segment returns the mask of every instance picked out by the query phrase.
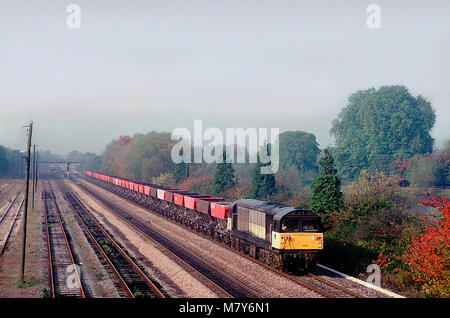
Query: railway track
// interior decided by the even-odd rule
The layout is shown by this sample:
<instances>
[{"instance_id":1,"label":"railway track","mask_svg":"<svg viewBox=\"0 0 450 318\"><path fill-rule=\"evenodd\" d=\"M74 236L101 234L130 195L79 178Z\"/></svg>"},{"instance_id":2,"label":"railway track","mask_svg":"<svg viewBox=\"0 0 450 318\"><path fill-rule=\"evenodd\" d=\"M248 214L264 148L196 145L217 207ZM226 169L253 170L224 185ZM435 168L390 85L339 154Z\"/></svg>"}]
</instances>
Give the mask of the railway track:
<instances>
[{"instance_id":1,"label":"railway track","mask_svg":"<svg viewBox=\"0 0 450 318\"><path fill-rule=\"evenodd\" d=\"M20 194L19 191L5 212L0 219L0 235L4 235L0 239L0 258L2 255L6 248L9 239L11 235L23 205L24 201L23 198L21 202L17 211L15 215L11 215L11 210ZM8 219L12 221L8 225L7 221Z\"/></svg>"},{"instance_id":2,"label":"railway track","mask_svg":"<svg viewBox=\"0 0 450 318\"><path fill-rule=\"evenodd\" d=\"M106 231L99 223L91 213L76 196L71 192L65 192L64 197L73 211L79 223L84 229L91 244L95 248L116 278L126 297L133 298L137 297L160 298L165 298L164 294L150 279Z\"/></svg>"},{"instance_id":3,"label":"railway track","mask_svg":"<svg viewBox=\"0 0 450 318\"><path fill-rule=\"evenodd\" d=\"M48 184L44 189L42 194L44 202L44 209L45 229L47 244L50 293L50 298L63 297L71 297L84 298L86 297L81 278L79 268L75 262L73 255L61 217L60 211L50 184Z\"/></svg>"},{"instance_id":4,"label":"railway track","mask_svg":"<svg viewBox=\"0 0 450 318\"><path fill-rule=\"evenodd\" d=\"M245 258L263 267L308 289L326 298L348 297L357 298L365 298L358 294L353 291L328 281L323 278L308 272L305 276L311 279L314 282L308 282L304 280L302 276L295 276L276 269L248 255L234 249L224 244L219 244L223 247L231 251L236 253ZM217 241L207 236L203 235L201 236L205 238L211 241L211 242L218 243ZM189 228L185 228L189 231L196 234L200 234L199 233Z\"/></svg>"},{"instance_id":5,"label":"railway track","mask_svg":"<svg viewBox=\"0 0 450 318\"><path fill-rule=\"evenodd\" d=\"M334 296L335 297L344 297L361 298L365 298L365 297L347 288L345 288L339 285L329 281L321 277L311 273L307 273L306 276L311 278L315 281L319 283L319 285L324 285L329 291L327 292Z\"/></svg>"},{"instance_id":6,"label":"railway track","mask_svg":"<svg viewBox=\"0 0 450 318\"><path fill-rule=\"evenodd\" d=\"M326 298L348 297L357 298L364 298L364 297L353 291L328 281L323 278L308 272L305 276L311 279L314 282L308 282L304 280L302 276L295 276L276 269L248 255L234 249L224 244L219 244L229 250L236 253L245 258L259 265L304 287L316 293L321 295ZM212 242L217 243L217 241L207 236L203 235L201 236L205 238ZM185 228L189 231L193 233L199 234L199 233L189 228Z\"/></svg>"},{"instance_id":7,"label":"railway track","mask_svg":"<svg viewBox=\"0 0 450 318\"><path fill-rule=\"evenodd\" d=\"M82 190L100 202L115 214L138 231L160 246L163 247L167 254L174 256L192 271L196 272L202 276L202 280L207 281L207 285L214 285L225 297L244 298L260 298L259 293L255 291L249 286L241 282L231 275L223 271L204 259L199 257L176 242L160 234L157 230L133 217L116 205L90 189L80 184L77 184Z\"/></svg>"},{"instance_id":8,"label":"railway track","mask_svg":"<svg viewBox=\"0 0 450 318\"><path fill-rule=\"evenodd\" d=\"M290 280L326 298L364 298L363 296L347 288L341 286L311 273L306 273L305 277L288 274L280 270L278 270L248 255L234 249L227 245L221 243L205 235L187 227L182 227L187 230L220 245L225 248L238 254L253 262L258 264L273 272ZM125 198L125 199L133 204L145 209L159 216L162 215L155 213L147 208L129 199ZM94 196L97 195L82 185L80 185L81 188ZM170 219L169 220L177 224L180 224Z\"/></svg>"},{"instance_id":9,"label":"railway track","mask_svg":"<svg viewBox=\"0 0 450 318\"><path fill-rule=\"evenodd\" d=\"M18 192L3 215L1 216L0 221L0 225L1 225L6 217L9 213L9 212L17 199L20 193L21 192Z\"/></svg>"}]
</instances>

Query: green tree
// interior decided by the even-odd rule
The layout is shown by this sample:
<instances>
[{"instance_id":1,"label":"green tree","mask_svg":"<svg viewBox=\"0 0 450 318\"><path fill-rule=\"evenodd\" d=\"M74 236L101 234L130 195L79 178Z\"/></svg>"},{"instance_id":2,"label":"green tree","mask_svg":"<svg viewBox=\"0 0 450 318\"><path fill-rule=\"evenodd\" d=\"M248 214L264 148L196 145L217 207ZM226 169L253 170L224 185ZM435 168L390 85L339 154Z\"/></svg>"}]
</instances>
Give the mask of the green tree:
<instances>
[{"instance_id":1,"label":"green tree","mask_svg":"<svg viewBox=\"0 0 450 318\"><path fill-rule=\"evenodd\" d=\"M152 183L155 184L163 186L171 187L175 184L175 180L172 174L168 173L161 173L159 177L153 177L151 180Z\"/></svg>"},{"instance_id":2,"label":"green tree","mask_svg":"<svg viewBox=\"0 0 450 318\"><path fill-rule=\"evenodd\" d=\"M309 208L314 212L320 214L325 222L329 220L330 212L337 211L343 207L343 196L341 190L340 181L337 175L337 171L334 166L334 160L332 155L328 149L325 149L323 155L319 161L319 175L314 180L311 185L311 195L309 201Z\"/></svg>"},{"instance_id":3,"label":"green tree","mask_svg":"<svg viewBox=\"0 0 450 318\"><path fill-rule=\"evenodd\" d=\"M279 140L280 168L284 169L288 169L288 167L292 166L296 167L299 173L303 174L309 171L317 172L318 168L316 163L320 150L314 134L301 131L287 131L279 135Z\"/></svg>"},{"instance_id":4,"label":"green tree","mask_svg":"<svg viewBox=\"0 0 450 318\"><path fill-rule=\"evenodd\" d=\"M6 176L9 171L11 163L9 150L6 147L0 146L0 177L5 176Z\"/></svg>"},{"instance_id":5,"label":"green tree","mask_svg":"<svg viewBox=\"0 0 450 318\"><path fill-rule=\"evenodd\" d=\"M180 163L175 165L173 172L173 174L174 178L177 183L183 180L186 180L189 176L189 167L186 163L182 162Z\"/></svg>"},{"instance_id":6,"label":"green tree","mask_svg":"<svg viewBox=\"0 0 450 318\"><path fill-rule=\"evenodd\" d=\"M82 153L76 150L72 150L66 157L67 160L79 161L82 163L75 165L75 169L79 171L88 170L98 171L100 168L101 162L101 158L97 154L88 152L84 153Z\"/></svg>"},{"instance_id":7,"label":"green tree","mask_svg":"<svg viewBox=\"0 0 450 318\"><path fill-rule=\"evenodd\" d=\"M261 174L261 168L265 166L269 166L272 164L269 162L265 164L261 162L259 154L258 153L257 160L257 164L255 169L253 173L253 177L251 181L250 197L254 199L267 199L271 198L276 191L276 182L274 174ZM270 144L266 144L268 156L270 154Z\"/></svg>"},{"instance_id":8,"label":"green tree","mask_svg":"<svg viewBox=\"0 0 450 318\"><path fill-rule=\"evenodd\" d=\"M363 168L373 171L386 162L390 162L399 157L410 158L416 154L431 153L434 141L429 132L435 123L435 113L429 101L420 95L416 97L412 96L405 86L382 86L377 90L373 88L362 91L358 91L350 96L348 104L339 114L332 124L331 133L336 138L336 166L344 178L355 178Z\"/></svg>"},{"instance_id":9,"label":"green tree","mask_svg":"<svg viewBox=\"0 0 450 318\"><path fill-rule=\"evenodd\" d=\"M226 150L223 153L223 162L217 164L213 183L213 195L218 195L234 187L237 183L234 169L231 163L226 162Z\"/></svg>"},{"instance_id":10,"label":"green tree","mask_svg":"<svg viewBox=\"0 0 450 318\"><path fill-rule=\"evenodd\" d=\"M450 170L450 154L449 152L445 152L443 153L439 153L434 155L435 167L435 173L436 184L440 185L446 188L446 184L449 182Z\"/></svg>"},{"instance_id":11,"label":"green tree","mask_svg":"<svg viewBox=\"0 0 450 318\"><path fill-rule=\"evenodd\" d=\"M180 163L175 165L173 172L173 174L174 178L177 183L183 180L187 180L187 179L189 176L189 168L188 164L184 162L180 162ZM183 154L183 149L181 149L179 153L181 157Z\"/></svg>"},{"instance_id":12,"label":"green tree","mask_svg":"<svg viewBox=\"0 0 450 318\"><path fill-rule=\"evenodd\" d=\"M101 170L106 173L117 175L132 179L146 181L151 180L152 177L158 177L161 173L172 172L175 165L171 158L171 151L176 142L171 140L171 134L168 132L157 132L153 131L146 134L137 134L133 137L123 136L107 145L106 149L102 154Z\"/></svg>"}]
</instances>

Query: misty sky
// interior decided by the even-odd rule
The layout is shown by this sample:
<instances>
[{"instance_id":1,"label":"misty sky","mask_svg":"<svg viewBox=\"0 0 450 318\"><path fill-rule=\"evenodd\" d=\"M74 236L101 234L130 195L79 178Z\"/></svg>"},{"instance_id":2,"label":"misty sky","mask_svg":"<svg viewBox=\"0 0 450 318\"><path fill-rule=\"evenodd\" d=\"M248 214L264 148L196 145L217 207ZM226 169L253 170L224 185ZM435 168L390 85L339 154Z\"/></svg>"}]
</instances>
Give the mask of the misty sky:
<instances>
[{"instance_id":1,"label":"misty sky","mask_svg":"<svg viewBox=\"0 0 450 318\"><path fill-rule=\"evenodd\" d=\"M349 95L357 90L384 85L402 84L409 88L413 95L421 94L430 100L436 110L437 120L432 133L438 144L450 137L450 1L362 1L271 1L223 0L195 1L191 0L137 1L58 0L46 1L0 0L0 145L23 150L26 144L24 125L30 120L35 122L34 140L40 148L64 154L74 149L100 153L107 143L121 135L130 135L152 131L171 131L178 126L193 130L193 119L203 119L203 127L264 127L307 131L315 134L322 148L334 142L329 133L331 122L346 104ZM71 2L81 6L81 29L70 29L66 27L67 7ZM381 29L368 29L366 8L371 2L381 6Z\"/></svg>"}]
</instances>

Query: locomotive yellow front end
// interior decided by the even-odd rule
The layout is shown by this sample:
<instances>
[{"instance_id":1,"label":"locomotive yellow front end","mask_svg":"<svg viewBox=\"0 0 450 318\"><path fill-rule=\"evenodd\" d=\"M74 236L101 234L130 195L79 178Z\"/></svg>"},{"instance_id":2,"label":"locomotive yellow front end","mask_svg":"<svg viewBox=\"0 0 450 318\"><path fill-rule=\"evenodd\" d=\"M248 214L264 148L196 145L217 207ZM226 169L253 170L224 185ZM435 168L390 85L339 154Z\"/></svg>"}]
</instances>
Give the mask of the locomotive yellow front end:
<instances>
[{"instance_id":1,"label":"locomotive yellow front end","mask_svg":"<svg viewBox=\"0 0 450 318\"><path fill-rule=\"evenodd\" d=\"M303 210L296 210L286 213L282 213L275 215L272 233L272 249L278 250L283 259L285 265L293 264L302 268L306 269L314 265L317 259L318 253L323 249L324 243L320 217L309 211Z\"/></svg>"}]
</instances>

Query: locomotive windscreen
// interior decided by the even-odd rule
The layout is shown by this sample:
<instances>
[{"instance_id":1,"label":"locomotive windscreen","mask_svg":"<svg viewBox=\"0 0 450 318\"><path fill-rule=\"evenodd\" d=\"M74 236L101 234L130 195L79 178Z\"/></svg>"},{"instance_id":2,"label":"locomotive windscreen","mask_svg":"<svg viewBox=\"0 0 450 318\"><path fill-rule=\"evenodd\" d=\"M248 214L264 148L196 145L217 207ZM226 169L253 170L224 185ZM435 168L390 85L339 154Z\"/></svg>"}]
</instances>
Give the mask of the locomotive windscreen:
<instances>
[{"instance_id":1,"label":"locomotive windscreen","mask_svg":"<svg viewBox=\"0 0 450 318\"><path fill-rule=\"evenodd\" d=\"M318 232L319 230L319 219L305 219L301 217L285 217L282 221L281 228L281 232L285 233L302 232Z\"/></svg>"}]
</instances>

